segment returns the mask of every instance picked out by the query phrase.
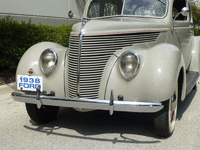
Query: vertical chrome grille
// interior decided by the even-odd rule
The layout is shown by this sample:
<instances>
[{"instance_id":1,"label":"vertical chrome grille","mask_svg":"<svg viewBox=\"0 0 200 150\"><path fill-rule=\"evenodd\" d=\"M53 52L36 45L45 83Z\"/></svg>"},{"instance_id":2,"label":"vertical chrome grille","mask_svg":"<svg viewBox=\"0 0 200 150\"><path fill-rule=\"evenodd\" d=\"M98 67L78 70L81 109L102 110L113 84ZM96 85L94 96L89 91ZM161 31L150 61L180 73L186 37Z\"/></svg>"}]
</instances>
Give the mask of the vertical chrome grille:
<instances>
[{"instance_id":1,"label":"vertical chrome grille","mask_svg":"<svg viewBox=\"0 0 200 150\"><path fill-rule=\"evenodd\" d=\"M131 46L134 44L138 43L151 42L156 41L157 38L159 34L159 32L154 32L156 33L145 33L123 34L108 35L88 36L84 36L82 42L81 56L80 73L80 93L81 97L85 98L98 99L99 97L99 88L103 71L106 64L109 58L115 51L120 49L124 47ZM76 97L77 87L78 54L79 42L79 37L77 36L71 36L70 39L70 51L68 57L68 72L69 88L68 93L69 97Z\"/></svg>"}]
</instances>

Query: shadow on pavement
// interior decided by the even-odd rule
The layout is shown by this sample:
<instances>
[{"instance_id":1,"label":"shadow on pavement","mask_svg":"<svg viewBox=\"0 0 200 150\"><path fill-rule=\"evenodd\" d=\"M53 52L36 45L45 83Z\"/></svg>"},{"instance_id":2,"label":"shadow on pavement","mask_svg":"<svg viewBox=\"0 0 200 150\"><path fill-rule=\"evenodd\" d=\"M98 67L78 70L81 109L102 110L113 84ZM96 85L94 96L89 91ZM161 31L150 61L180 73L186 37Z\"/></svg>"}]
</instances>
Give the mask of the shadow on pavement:
<instances>
[{"instance_id":1,"label":"shadow on pavement","mask_svg":"<svg viewBox=\"0 0 200 150\"><path fill-rule=\"evenodd\" d=\"M136 143L151 144L161 142L157 140L149 141L142 141L135 139L130 138L129 134L133 135L134 134L152 137L156 137L153 127L153 118L152 114L137 114L133 113L115 112L111 117L108 111L95 111L82 113L76 111L72 109L65 108L61 108L57 117L54 121L44 125L39 125L35 123L31 120L32 125L38 128L24 126L24 127L31 130L38 131L44 133L54 135L64 136L74 138L89 140L105 141L114 143ZM113 139L105 138L99 138L91 137L91 135L107 134L108 133L115 133L120 135L120 140L113 136ZM79 136L75 135L71 135L67 133L59 133L55 131L61 128L74 130L80 134Z\"/></svg>"},{"instance_id":2,"label":"shadow on pavement","mask_svg":"<svg viewBox=\"0 0 200 150\"><path fill-rule=\"evenodd\" d=\"M81 113L69 108L60 108L57 118L53 121L47 124L39 125L31 120L32 127L27 126L23 126L28 129L44 133L48 135L55 135L81 139L88 140L93 140L110 142L114 143L138 143L147 144L160 143L159 139L167 139L163 138L157 136L154 131L153 124L153 114L140 114L136 113L116 112L111 116L110 116L108 111L94 111ZM178 116L176 117L180 120L192 101L197 91L198 90L193 90L186 98L183 102L180 102L178 112ZM91 135L107 134L108 133L115 133L120 135L120 140L113 136L113 139L105 138L99 138L91 137ZM135 135L139 135L156 138L151 141L143 141L135 139L129 138L131 137L126 135ZM74 130L82 135L71 135L67 133L60 133L56 131L61 128Z\"/></svg>"},{"instance_id":3,"label":"shadow on pavement","mask_svg":"<svg viewBox=\"0 0 200 150\"><path fill-rule=\"evenodd\" d=\"M178 111L177 118L178 120L182 120L181 119L183 115L189 107L195 96L197 92L197 89L193 90L186 96L186 97L184 101L180 101L178 105L180 105L178 107Z\"/></svg>"}]
</instances>

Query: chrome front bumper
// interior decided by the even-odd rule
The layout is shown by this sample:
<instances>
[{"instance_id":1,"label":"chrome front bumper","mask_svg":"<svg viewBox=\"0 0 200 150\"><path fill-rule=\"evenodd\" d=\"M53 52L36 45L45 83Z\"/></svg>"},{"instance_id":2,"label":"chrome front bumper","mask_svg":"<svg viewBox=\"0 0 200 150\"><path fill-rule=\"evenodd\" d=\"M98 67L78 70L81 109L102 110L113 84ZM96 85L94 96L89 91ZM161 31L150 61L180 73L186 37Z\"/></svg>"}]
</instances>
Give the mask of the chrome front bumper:
<instances>
[{"instance_id":1,"label":"chrome front bumper","mask_svg":"<svg viewBox=\"0 0 200 150\"><path fill-rule=\"evenodd\" d=\"M114 111L132 112L151 113L160 111L164 106L162 103L152 102L141 102L127 101L123 101L113 100L113 95L111 91L111 96L110 100L89 99L81 98L68 98L43 95L35 95L20 93L13 92L11 95L14 100L17 101L28 103L36 104L39 109L42 105L59 106L63 107L80 108L84 109L101 110L109 110L110 114L111 115L112 115Z\"/></svg>"}]
</instances>

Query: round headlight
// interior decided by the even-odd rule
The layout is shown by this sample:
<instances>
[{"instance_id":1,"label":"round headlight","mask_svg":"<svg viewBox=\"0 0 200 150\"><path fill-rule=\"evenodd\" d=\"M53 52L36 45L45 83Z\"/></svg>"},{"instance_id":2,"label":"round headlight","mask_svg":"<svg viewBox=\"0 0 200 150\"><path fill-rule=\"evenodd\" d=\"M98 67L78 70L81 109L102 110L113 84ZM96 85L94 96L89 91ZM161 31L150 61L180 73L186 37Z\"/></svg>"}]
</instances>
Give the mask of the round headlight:
<instances>
[{"instance_id":1,"label":"round headlight","mask_svg":"<svg viewBox=\"0 0 200 150\"><path fill-rule=\"evenodd\" d=\"M127 51L121 54L123 55L120 56L119 63L119 68L122 75L126 80L130 80L135 76L136 76L137 73L140 65L140 58L134 51L130 50L131 51Z\"/></svg>"},{"instance_id":2,"label":"round headlight","mask_svg":"<svg viewBox=\"0 0 200 150\"><path fill-rule=\"evenodd\" d=\"M58 58L57 54L54 50L49 48L49 49L44 50L41 55L40 58L40 67L43 73L47 76L50 76L48 75L52 74L56 67Z\"/></svg>"}]
</instances>

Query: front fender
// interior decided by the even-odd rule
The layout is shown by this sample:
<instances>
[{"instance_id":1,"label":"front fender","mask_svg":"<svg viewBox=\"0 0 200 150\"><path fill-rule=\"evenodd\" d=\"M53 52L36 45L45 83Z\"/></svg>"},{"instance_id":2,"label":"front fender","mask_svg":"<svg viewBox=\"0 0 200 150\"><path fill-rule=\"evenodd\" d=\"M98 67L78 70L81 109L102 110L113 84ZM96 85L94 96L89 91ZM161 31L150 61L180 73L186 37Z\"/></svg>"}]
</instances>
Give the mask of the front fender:
<instances>
[{"instance_id":1,"label":"front fender","mask_svg":"<svg viewBox=\"0 0 200 150\"><path fill-rule=\"evenodd\" d=\"M29 75L28 71L31 69L33 70L33 76L42 76L43 78L43 89L49 93L51 91L55 91L56 95L56 96L60 96L64 97L65 96L64 85L64 75L65 55L67 51L67 48L59 44L51 42L43 42L34 45L27 50L22 57L18 65L16 75ZM43 51L48 48L51 48L55 50L58 56L58 60L56 68L53 73L49 76L48 77L43 74L40 68L39 63L40 56Z\"/></svg>"},{"instance_id":2,"label":"front fender","mask_svg":"<svg viewBox=\"0 0 200 150\"><path fill-rule=\"evenodd\" d=\"M113 90L114 94L114 100L118 99L118 95L122 95L125 101L131 101L154 102L159 102L164 101L170 98L173 94L176 88L176 85L181 67L184 67L184 63L182 54L178 48L172 45L168 44L161 44L152 48L140 49L133 49L140 57L141 63L138 74L130 81L126 81L122 76L119 70L119 61L118 63L119 58L115 57L115 62L108 78L105 93L105 99L110 99L110 91ZM118 51L115 55L119 56L125 51L131 48ZM114 57L112 57L112 62L114 62Z\"/></svg>"}]
</instances>

